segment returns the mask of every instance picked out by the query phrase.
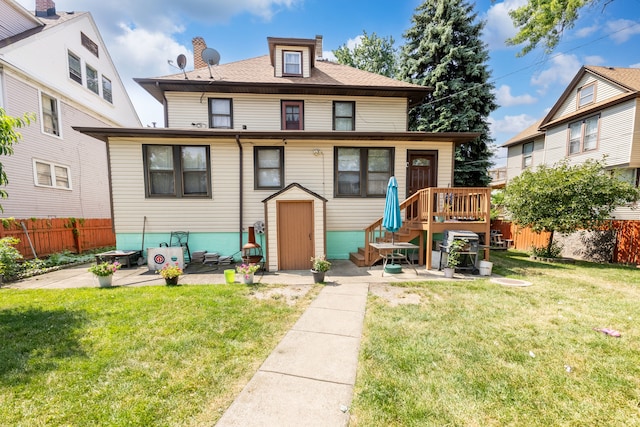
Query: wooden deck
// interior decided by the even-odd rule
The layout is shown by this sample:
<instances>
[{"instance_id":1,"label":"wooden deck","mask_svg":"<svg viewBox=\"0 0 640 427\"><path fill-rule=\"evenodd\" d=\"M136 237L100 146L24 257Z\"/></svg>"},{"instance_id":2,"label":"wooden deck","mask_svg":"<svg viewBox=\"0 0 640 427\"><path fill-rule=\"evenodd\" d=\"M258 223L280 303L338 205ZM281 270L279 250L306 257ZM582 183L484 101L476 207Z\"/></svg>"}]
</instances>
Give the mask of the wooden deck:
<instances>
[{"instance_id":1,"label":"wooden deck","mask_svg":"<svg viewBox=\"0 0 640 427\"><path fill-rule=\"evenodd\" d=\"M431 269L432 251L438 248L433 246L433 235L448 230L465 230L483 234L488 237L490 233L490 188L461 187L459 188L427 188L420 190L402 202L400 206L403 217L403 227L393 235L395 241L408 242L418 238L419 244L419 265L424 265L426 260L426 268ZM380 259L378 252L372 247L371 243L391 241L392 235L382 225L382 218L380 218L365 229L365 246L359 250L359 254L352 254L351 260L360 266L369 266Z\"/></svg>"}]
</instances>

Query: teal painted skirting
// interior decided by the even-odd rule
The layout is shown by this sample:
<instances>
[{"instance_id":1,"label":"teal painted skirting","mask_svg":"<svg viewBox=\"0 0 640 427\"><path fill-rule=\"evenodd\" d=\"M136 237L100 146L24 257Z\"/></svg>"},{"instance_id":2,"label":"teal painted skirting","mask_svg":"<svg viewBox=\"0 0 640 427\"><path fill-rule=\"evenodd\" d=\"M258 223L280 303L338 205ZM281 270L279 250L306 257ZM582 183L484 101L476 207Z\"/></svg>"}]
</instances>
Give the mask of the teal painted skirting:
<instances>
[{"instance_id":1,"label":"teal painted skirting","mask_svg":"<svg viewBox=\"0 0 640 427\"><path fill-rule=\"evenodd\" d=\"M363 247L365 242L364 231L331 231L327 233L327 257L330 259L349 259L349 252L357 252L359 247Z\"/></svg>"}]
</instances>

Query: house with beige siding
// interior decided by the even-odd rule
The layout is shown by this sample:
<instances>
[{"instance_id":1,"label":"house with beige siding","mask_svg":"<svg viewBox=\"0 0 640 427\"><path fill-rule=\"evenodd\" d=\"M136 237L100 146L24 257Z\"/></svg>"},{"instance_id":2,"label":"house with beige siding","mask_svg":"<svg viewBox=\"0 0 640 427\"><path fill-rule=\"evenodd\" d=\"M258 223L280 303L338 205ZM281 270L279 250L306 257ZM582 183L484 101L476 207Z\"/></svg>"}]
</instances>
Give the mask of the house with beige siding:
<instances>
[{"instance_id":1,"label":"house with beige siding","mask_svg":"<svg viewBox=\"0 0 640 427\"><path fill-rule=\"evenodd\" d=\"M604 155L607 167L621 172L624 179L638 187L640 182L640 68L626 68L591 66L584 66L579 71L546 116L541 120L503 144L508 149L507 170L507 181L519 175L524 169L533 168L541 164L552 165L566 159L572 164L578 164L590 159L601 160ZM630 205L614 210L614 219L627 220L640 220L640 213Z\"/></svg>"},{"instance_id":2,"label":"house with beige siding","mask_svg":"<svg viewBox=\"0 0 640 427\"><path fill-rule=\"evenodd\" d=\"M135 80L164 106L166 128L126 128L82 127L77 130L107 143L110 163L114 221L119 249L139 249L145 224L144 246L153 247L168 239L171 231L188 230L190 251L206 251L239 258L255 224L266 232L255 237L270 271L308 269L310 257L325 254L332 259L347 259L366 243L365 229L382 216L389 177L397 177L401 199L408 198L425 188L453 186L454 144L475 139L476 133L428 133L407 131L407 110L423 100L430 89L359 70L322 59L322 36L311 39L267 38L267 55L219 65L203 63L201 52L210 52L201 38L194 38L194 69L167 76ZM431 239L420 232L421 246Z\"/></svg>"},{"instance_id":3,"label":"house with beige siding","mask_svg":"<svg viewBox=\"0 0 640 427\"><path fill-rule=\"evenodd\" d=\"M0 105L10 116L22 116L26 113L33 113L36 119L30 126L20 129L23 139L14 146L14 155L2 157L2 164L10 181L6 187L9 197L1 201L4 216L19 218L46 218L65 217L88 218L111 218L110 194L106 143L73 130L73 126L131 127L140 126L140 122L91 15L85 12L58 12L52 0L37 0L35 13L28 11L13 0L0 0Z\"/></svg>"}]
</instances>

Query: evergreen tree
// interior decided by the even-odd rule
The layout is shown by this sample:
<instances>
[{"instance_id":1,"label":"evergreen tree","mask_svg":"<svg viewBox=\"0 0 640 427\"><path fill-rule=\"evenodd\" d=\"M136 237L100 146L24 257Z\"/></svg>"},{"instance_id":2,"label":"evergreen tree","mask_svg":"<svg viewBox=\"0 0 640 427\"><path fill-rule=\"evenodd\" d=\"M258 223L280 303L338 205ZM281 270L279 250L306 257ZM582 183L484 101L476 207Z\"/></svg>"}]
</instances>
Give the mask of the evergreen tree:
<instances>
[{"instance_id":1,"label":"evergreen tree","mask_svg":"<svg viewBox=\"0 0 640 427\"><path fill-rule=\"evenodd\" d=\"M486 64L489 56L486 46L480 38L485 23L478 21L472 5L464 1L450 0L426 0L416 11L412 19L413 26L403 35L407 42L402 48L399 69L399 78L412 83L432 87L433 91L424 101L409 112L409 130L433 132L479 132L480 136L473 141L459 146L456 150L454 177L454 186L486 186L491 182L487 171L492 166L491 157L488 115L497 108L493 91L494 85L489 82L490 74Z\"/></svg>"}]
</instances>

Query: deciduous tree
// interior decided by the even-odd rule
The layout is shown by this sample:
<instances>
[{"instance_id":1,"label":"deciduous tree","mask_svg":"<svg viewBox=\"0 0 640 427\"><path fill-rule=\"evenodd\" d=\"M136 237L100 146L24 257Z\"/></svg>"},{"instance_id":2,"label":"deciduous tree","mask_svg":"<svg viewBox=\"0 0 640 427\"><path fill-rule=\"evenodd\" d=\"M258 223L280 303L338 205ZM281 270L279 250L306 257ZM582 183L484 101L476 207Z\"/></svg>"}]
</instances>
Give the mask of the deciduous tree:
<instances>
[{"instance_id":1,"label":"deciduous tree","mask_svg":"<svg viewBox=\"0 0 640 427\"><path fill-rule=\"evenodd\" d=\"M363 35L358 37L357 42L353 48L350 48L345 44L333 51L339 63L363 70L393 78L396 74L397 62L397 52L394 46L394 41L393 37L383 38L378 37L374 31L370 36L363 30Z\"/></svg>"},{"instance_id":2,"label":"deciduous tree","mask_svg":"<svg viewBox=\"0 0 640 427\"><path fill-rule=\"evenodd\" d=\"M609 219L612 212L617 207L640 200L640 190L618 178L615 173L605 169L604 159L600 161L590 160L578 165L570 165L566 160L552 167L541 165L534 171L528 169L508 183L505 192L504 204L511 218L517 225L530 228L536 232L551 232L546 252L551 254L554 232L569 233L579 230L594 230L601 226L605 220Z\"/></svg>"},{"instance_id":3,"label":"deciduous tree","mask_svg":"<svg viewBox=\"0 0 640 427\"><path fill-rule=\"evenodd\" d=\"M0 107L0 156L6 156L14 154L13 145L19 141L22 137L20 133L16 129L29 125L36 118L31 114L26 114L22 117L14 117L7 115L4 109ZM2 163L0 161L0 186L5 187L9 182L6 172ZM0 188L0 198L7 198L8 194L4 188ZM0 210L3 210L1 204L0 206Z\"/></svg>"}]
</instances>

